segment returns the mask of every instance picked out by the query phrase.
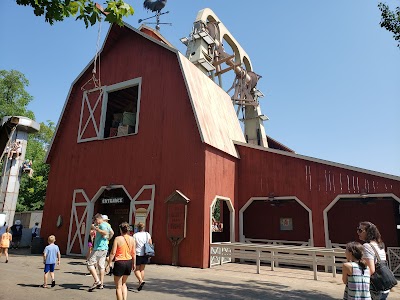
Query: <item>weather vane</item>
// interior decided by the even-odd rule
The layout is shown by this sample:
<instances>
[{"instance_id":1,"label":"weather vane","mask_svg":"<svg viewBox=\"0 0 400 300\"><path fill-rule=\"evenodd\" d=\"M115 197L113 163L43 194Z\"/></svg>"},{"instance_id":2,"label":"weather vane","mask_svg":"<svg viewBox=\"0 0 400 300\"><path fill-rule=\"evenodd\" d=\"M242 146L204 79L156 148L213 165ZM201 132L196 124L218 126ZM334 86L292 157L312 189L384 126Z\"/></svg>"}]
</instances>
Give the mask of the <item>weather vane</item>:
<instances>
[{"instance_id":1,"label":"weather vane","mask_svg":"<svg viewBox=\"0 0 400 300\"><path fill-rule=\"evenodd\" d=\"M150 0L145 0L143 4L144 8L148 10L156 13L155 15L144 19L140 19L139 18L138 23L142 23L141 22L149 19L156 18L156 22L148 23L143 23L146 24L156 24L156 30L160 30L160 24L172 25L172 23L164 23L160 22L160 16L169 13L169 11L162 13L161 14L161 10L165 7L167 0L158 0L154 1Z\"/></svg>"}]
</instances>

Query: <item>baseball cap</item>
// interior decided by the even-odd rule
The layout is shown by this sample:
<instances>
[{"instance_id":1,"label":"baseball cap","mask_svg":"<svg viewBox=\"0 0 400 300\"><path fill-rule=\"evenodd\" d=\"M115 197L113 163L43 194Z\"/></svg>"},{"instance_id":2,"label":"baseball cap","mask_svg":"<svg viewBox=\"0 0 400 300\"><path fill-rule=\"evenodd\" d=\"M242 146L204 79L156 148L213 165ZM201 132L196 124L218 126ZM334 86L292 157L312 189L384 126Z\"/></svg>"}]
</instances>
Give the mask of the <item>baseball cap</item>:
<instances>
[{"instance_id":1,"label":"baseball cap","mask_svg":"<svg viewBox=\"0 0 400 300\"><path fill-rule=\"evenodd\" d=\"M102 215L102 219L107 221L111 219L108 218L108 215Z\"/></svg>"}]
</instances>

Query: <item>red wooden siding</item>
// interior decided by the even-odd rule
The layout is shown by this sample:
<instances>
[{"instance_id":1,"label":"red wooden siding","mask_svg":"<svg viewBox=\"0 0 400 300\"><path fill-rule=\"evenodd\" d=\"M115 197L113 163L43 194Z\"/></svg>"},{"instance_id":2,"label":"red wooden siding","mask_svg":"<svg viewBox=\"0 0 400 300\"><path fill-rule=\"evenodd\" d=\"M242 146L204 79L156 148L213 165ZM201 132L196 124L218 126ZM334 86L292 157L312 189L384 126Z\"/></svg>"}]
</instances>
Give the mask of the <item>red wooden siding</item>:
<instances>
[{"instance_id":1,"label":"red wooden siding","mask_svg":"<svg viewBox=\"0 0 400 300\"><path fill-rule=\"evenodd\" d=\"M309 213L301 205L296 202L288 202L282 201L282 206L273 206L263 201L254 201L246 210L243 215L244 225L244 235L249 238L279 240L304 241L308 241L310 238L309 223ZM292 218L293 226L293 230L281 231L280 228L280 218Z\"/></svg>"},{"instance_id":2,"label":"red wooden siding","mask_svg":"<svg viewBox=\"0 0 400 300\"><path fill-rule=\"evenodd\" d=\"M120 28L116 31L111 31L109 39L102 54L101 65L103 85L109 85L135 78L142 77L142 90L140 102L139 130L137 135L77 144L76 140L78 129L82 95L80 88L91 76L91 70L87 71L75 85L64 114L50 157L51 168L44 213L43 235L55 234L62 251L65 252L67 242L68 228L74 189L83 188L91 199L100 187L111 183L124 185L132 197L144 184L155 184L155 194L153 239L158 250L154 262L170 264L172 256L172 247L166 235L166 206L164 202L169 195L177 189L191 199L188 208L187 238L180 245L180 265L204 267L203 250L203 222L204 198L204 151L175 53L169 51L124 28ZM55 226L58 213L63 216L64 224L59 230ZM117 40L119 31L127 31Z\"/></svg>"},{"instance_id":3,"label":"red wooden siding","mask_svg":"<svg viewBox=\"0 0 400 300\"><path fill-rule=\"evenodd\" d=\"M364 204L360 204L360 200L356 201L351 201L347 200L340 200L328 213L329 220L330 238L333 243L346 243L353 240L358 240L356 229L359 223L363 221L369 221L375 224L378 228L382 235L385 245L391 247L399 247L398 241L395 216L399 214L399 204L393 200L385 200Z\"/></svg>"},{"instance_id":4,"label":"red wooden siding","mask_svg":"<svg viewBox=\"0 0 400 300\"><path fill-rule=\"evenodd\" d=\"M237 146L240 156L238 171L239 177L238 186L240 187L238 197L239 203L238 210L252 197L261 196L267 197L271 192L278 196L295 196L311 209L313 213L314 242L316 246L325 246L323 211L339 194L351 194L360 195L361 189L369 186L368 193L392 193L398 197L400 196L400 182L376 176L310 161L296 157L292 157L239 145ZM384 215L379 218L385 219ZM353 177L355 183L353 187Z\"/></svg>"},{"instance_id":5,"label":"red wooden siding","mask_svg":"<svg viewBox=\"0 0 400 300\"><path fill-rule=\"evenodd\" d=\"M203 267L207 267L209 264L210 239L209 235L210 231L210 205L216 196L220 196L230 198L234 207L235 207L237 189L236 182L236 168L238 159L231 156L217 149L211 147L207 145L206 147L205 160L205 180L204 215L204 231L202 235L204 240L204 245L202 250L205 254L203 258ZM237 233L238 224L235 219L235 232ZM223 217L225 221L226 216L224 215Z\"/></svg>"}]
</instances>

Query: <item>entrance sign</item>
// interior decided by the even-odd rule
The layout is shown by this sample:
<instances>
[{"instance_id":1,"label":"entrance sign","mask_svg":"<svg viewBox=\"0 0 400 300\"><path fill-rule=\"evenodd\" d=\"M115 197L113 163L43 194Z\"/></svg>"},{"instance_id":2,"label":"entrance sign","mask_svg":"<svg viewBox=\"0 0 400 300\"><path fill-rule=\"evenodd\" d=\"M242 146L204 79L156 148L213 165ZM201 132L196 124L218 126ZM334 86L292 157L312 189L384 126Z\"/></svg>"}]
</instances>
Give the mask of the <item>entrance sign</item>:
<instances>
[{"instance_id":1,"label":"entrance sign","mask_svg":"<svg viewBox=\"0 0 400 300\"><path fill-rule=\"evenodd\" d=\"M124 203L124 198L122 197L118 197L114 198L102 198L101 201L102 204L113 204Z\"/></svg>"},{"instance_id":2,"label":"entrance sign","mask_svg":"<svg viewBox=\"0 0 400 300\"><path fill-rule=\"evenodd\" d=\"M190 199L185 196L184 194L177 190L169 196L165 202L167 203L167 236L170 240L172 244L173 248L172 265L178 265L178 246L182 240L186 237L187 208L187 204L189 203Z\"/></svg>"}]
</instances>

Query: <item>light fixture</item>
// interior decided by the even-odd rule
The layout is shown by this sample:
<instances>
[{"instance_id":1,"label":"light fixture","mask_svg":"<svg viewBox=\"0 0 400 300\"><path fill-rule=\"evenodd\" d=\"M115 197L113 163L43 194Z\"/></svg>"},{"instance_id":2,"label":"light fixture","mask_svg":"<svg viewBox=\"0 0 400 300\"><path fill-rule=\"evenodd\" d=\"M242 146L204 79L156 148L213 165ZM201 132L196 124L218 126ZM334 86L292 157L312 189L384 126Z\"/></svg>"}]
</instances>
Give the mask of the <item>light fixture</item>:
<instances>
[{"instance_id":1,"label":"light fixture","mask_svg":"<svg viewBox=\"0 0 400 300\"><path fill-rule=\"evenodd\" d=\"M361 190L360 196L363 200L364 199L368 198L368 193L363 189L364 190Z\"/></svg>"},{"instance_id":2,"label":"light fixture","mask_svg":"<svg viewBox=\"0 0 400 300\"><path fill-rule=\"evenodd\" d=\"M263 121L266 121L270 119L266 116L262 114L262 115L257 116Z\"/></svg>"}]
</instances>

